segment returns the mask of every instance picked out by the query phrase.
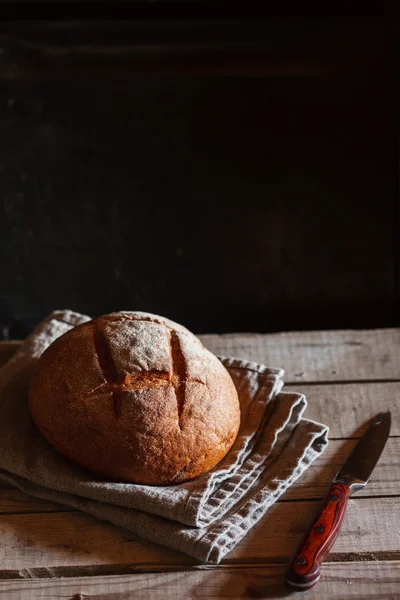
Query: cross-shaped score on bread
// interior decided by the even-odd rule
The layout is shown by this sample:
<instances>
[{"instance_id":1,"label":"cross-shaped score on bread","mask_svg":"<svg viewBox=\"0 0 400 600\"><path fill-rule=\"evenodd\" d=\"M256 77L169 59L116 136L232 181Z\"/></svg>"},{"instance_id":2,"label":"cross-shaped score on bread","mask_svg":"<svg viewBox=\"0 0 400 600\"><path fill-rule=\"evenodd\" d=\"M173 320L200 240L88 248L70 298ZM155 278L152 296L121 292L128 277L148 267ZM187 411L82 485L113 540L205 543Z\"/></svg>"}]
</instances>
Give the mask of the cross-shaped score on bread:
<instances>
[{"instance_id":1,"label":"cross-shaped score on bread","mask_svg":"<svg viewBox=\"0 0 400 600\"><path fill-rule=\"evenodd\" d=\"M127 375L120 372L115 364L104 330L97 325L94 329L94 343L100 367L104 376L105 382L90 392L87 396L97 394L108 393L112 394L115 416L121 416L123 397L124 392L135 389L170 386L174 388L177 404L179 425L181 429L181 421L185 400L185 392L187 377L186 363L177 332L161 323L160 324L166 328L168 335L172 366L172 372L155 370L133 373ZM138 321L147 319L134 319L130 316L125 318ZM202 383L199 379L195 381Z\"/></svg>"},{"instance_id":2,"label":"cross-shaped score on bread","mask_svg":"<svg viewBox=\"0 0 400 600\"><path fill-rule=\"evenodd\" d=\"M208 471L222 459L235 440L240 422L240 411L238 395L231 377L221 362L204 347L198 338L183 326L168 319L147 313L133 312L120 312L102 316L77 326L55 340L42 355L30 383L30 409L35 422L49 442L63 454L100 475L119 481L157 485L181 483Z\"/></svg>"}]
</instances>

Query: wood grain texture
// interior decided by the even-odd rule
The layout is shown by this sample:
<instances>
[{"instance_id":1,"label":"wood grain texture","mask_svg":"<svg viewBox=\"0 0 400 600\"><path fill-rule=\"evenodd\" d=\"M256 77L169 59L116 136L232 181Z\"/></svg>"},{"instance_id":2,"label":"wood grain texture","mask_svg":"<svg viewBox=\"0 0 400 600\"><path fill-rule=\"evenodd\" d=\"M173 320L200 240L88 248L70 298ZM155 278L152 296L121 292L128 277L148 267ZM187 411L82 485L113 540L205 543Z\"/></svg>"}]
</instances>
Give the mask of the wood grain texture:
<instances>
[{"instance_id":1,"label":"wood grain texture","mask_svg":"<svg viewBox=\"0 0 400 600\"><path fill-rule=\"evenodd\" d=\"M328 447L322 456L318 458L292 487L288 489L281 500L285 501L297 499L318 498L323 498L329 486L357 443L357 439L352 440L336 440L330 441ZM366 487L358 492L354 498L387 496L387 495L400 496L400 437L389 439Z\"/></svg>"},{"instance_id":2,"label":"wood grain texture","mask_svg":"<svg viewBox=\"0 0 400 600\"><path fill-rule=\"evenodd\" d=\"M133 567L161 571L169 566L196 565L194 559L149 543L138 538L129 532L79 512L30 514L0 515L0 573L11 570L17 572L25 568L62 567L90 567L95 571L95 567L103 568L108 565L120 565L120 572L126 572ZM298 501L275 504L262 520L227 557L223 564L288 562L320 506L321 501ZM397 498L350 499L340 535L333 549L333 554L349 556L349 554L368 553L378 556L383 553L399 552L400 524L398 517L399 502Z\"/></svg>"},{"instance_id":3,"label":"wood grain texture","mask_svg":"<svg viewBox=\"0 0 400 600\"><path fill-rule=\"evenodd\" d=\"M248 565L237 568L209 568L201 571L89 577L70 577L59 579L31 579L33 572L28 569L23 572L24 580L0 581L0 595L8 600L115 600L165 600L190 599L218 600L222 598L250 600L265 598L271 600L276 600L286 597L295 600L305 599L304 594L288 592L283 583L284 567L279 565L258 567ZM379 563L371 562L325 563L322 577L317 587L306 594L307 600L338 600L338 598L352 598L356 600L400 600L400 561L385 561Z\"/></svg>"},{"instance_id":4,"label":"wood grain texture","mask_svg":"<svg viewBox=\"0 0 400 600\"><path fill-rule=\"evenodd\" d=\"M400 354L400 329L381 329L368 331L354 331L350 330L301 332L270 334L244 334L204 335L200 337L205 346L217 355L231 356L262 363L270 367L281 367L285 369L285 383L311 382L395 380L400 378L399 358Z\"/></svg>"},{"instance_id":5,"label":"wood grain texture","mask_svg":"<svg viewBox=\"0 0 400 600\"><path fill-rule=\"evenodd\" d=\"M70 512L70 508L64 506L58 503L37 499L22 492L16 488L6 484L0 483L0 515L11 514L26 514L33 513L56 512L60 512L65 511Z\"/></svg>"},{"instance_id":6,"label":"wood grain texture","mask_svg":"<svg viewBox=\"0 0 400 600\"><path fill-rule=\"evenodd\" d=\"M329 438L343 438L360 437L365 431L369 421L378 413L390 410L392 414L391 436L400 436L400 382L366 383L353 382L348 384L308 385L301 384L293 386L293 390L306 394L308 404L306 417L326 424L330 427Z\"/></svg>"}]
</instances>

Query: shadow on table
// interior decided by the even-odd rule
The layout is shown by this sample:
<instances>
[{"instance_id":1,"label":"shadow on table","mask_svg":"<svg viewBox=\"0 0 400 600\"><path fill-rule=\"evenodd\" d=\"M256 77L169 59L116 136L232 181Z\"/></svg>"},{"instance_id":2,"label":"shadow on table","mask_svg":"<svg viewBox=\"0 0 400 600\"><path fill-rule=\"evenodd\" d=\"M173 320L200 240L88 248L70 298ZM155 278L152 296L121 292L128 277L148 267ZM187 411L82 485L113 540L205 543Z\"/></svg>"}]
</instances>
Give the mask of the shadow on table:
<instances>
[{"instance_id":1,"label":"shadow on table","mask_svg":"<svg viewBox=\"0 0 400 600\"><path fill-rule=\"evenodd\" d=\"M233 569L228 573L224 573L216 597L227 598L242 598L255 599L282 598L292 596L294 592L285 586L284 579L286 565L270 565L272 566L254 567Z\"/></svg>"}]
</instances>

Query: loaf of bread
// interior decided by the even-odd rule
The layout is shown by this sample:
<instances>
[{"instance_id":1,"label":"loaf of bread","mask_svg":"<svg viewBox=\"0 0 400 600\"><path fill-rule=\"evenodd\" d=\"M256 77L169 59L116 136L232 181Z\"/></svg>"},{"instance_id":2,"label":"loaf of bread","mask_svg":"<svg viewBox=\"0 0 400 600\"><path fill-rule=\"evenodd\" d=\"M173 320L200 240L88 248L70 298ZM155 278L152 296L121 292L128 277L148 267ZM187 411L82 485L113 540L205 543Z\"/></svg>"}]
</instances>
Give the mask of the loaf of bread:
<instances>
[{"instance_id":1,"label":"loaf of bread","mask_svg":"<svg viewBox=\"0 0 400 600\"><path fill-rule=\"evenodd\" d=\"M29 402L33 419L45 437L60 453L103 477L116 481L155 485L177 484L196 477L210 470L226 455L237 435L240 422L240 410L237 392L229 374L220 361L203 346L199 339L182 326L162 317L142 312L122 312L103 316L76 327L53 342L41 357L30 383Z\"/></svg>"}]
</instances>

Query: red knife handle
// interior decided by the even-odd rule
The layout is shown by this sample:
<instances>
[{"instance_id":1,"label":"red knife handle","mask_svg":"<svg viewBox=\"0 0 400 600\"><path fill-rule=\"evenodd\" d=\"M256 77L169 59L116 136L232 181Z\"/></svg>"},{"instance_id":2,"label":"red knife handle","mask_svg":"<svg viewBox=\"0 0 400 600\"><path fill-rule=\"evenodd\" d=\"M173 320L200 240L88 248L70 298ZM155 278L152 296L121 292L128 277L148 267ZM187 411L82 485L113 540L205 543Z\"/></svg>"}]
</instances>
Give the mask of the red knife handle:
<instances>
[{"instance_id":1,"label":"red knife handle","mask_svg":"<svg viewBox=\"0 0 400 600\"><path fill-rule=\"evenodd\" d=\"M320 567L329 551L337 538L347 505L350 493L349 487L343 483L333 483L329 492L315 520L291 561L287 570L285 578L287 584L298 591L307 590L314 586L320 578Z\"/></svg>"}]
</instances>

